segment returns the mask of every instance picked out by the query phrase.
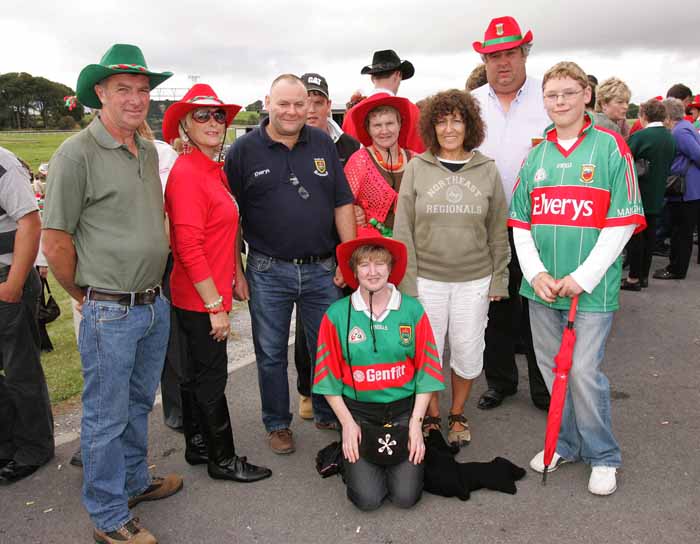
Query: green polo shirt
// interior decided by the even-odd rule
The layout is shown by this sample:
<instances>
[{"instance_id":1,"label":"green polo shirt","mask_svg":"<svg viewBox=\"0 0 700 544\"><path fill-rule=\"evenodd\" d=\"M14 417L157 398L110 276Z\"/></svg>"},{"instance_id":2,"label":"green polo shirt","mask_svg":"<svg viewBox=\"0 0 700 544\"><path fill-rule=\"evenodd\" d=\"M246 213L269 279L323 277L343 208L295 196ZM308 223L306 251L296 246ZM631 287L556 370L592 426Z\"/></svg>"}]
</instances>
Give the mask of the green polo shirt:
<instances>
[{"instance_id":1,"label":"green polo shirt","mask_svg":"<svg viewBox=\"0 0 700 544\"><path fill-rule=\"evenodd\" d=\"M72 235L77 254L75 284L124 292L141 291L161 283L168 252L168 243L164 228L163 200L156 149L151 142L136 136L138 157L132 154L125 145L117 142L107 131L98 116L88 127L65 141L50 160L43 220L43 228L61 230Z\"/></svg>"}]
</instances>

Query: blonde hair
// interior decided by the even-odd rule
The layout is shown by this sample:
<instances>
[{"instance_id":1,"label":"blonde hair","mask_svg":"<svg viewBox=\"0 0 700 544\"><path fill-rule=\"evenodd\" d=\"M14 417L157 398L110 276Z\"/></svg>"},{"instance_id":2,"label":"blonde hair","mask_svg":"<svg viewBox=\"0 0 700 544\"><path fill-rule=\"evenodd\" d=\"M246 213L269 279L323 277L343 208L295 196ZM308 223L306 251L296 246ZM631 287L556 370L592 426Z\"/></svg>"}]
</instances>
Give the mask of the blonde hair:
<instances>
[{"instance_id":1,"label":"blonde hair","mask_svg":"<svg viewBox=\"0 0 700 544\"><path fill-rule=\"evenodd\" d=\"M542 82L542 89L550 79L557 79L570 78L579 83L584 90L590 86L588 77L581 67L576 63L569 61L562 61L553 66L544 74Z\"/></svg>"},{"instance_id":2,"label":"blonde hair","mask_svg":"<svg viewBox=\"0 0 700 544\"><path fill-rule=\"evenodd\" d=\"M597 95L596 106L596 111L601 112L603 104L607 104L615 99L620 99L626 102L629 102L631 97L631 91L625 82L615 77L613 77L606 80L597 87L596 91Z\"/></svg>"}]
</instances>

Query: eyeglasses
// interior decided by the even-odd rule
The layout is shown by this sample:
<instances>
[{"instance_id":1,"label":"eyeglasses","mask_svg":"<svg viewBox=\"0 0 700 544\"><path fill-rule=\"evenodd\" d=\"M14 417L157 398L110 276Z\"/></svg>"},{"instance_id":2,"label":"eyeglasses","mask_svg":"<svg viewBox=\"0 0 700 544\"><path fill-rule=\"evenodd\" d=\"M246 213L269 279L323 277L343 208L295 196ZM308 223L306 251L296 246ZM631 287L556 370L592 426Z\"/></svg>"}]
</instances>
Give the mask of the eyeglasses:
<instances>
[{"instance_id":1,"label":"eyeglasses","mask_svg":"<svg viewBox=\"0 0 700 544\"><path fill-rule=\"evenodd\" d=\"M572 90L566 90L561 93L548 93L543 96L545 101L553 103L557 101L559 97L562 97L565 102L569 102L573 100L575 96L583 92L583 88L576 91Z\"/></svg>"},{"instance_id":2,"label":"eyeglasses","mask_svg":"<svg viewBox=\"0 0 700 544\"><path fill-rule=\"evenodd\" d=\"M301 199L305 200L309 198L310 194L306 188L301 184L294 172L290 172L289 181L293 187L297 188L297 192Z\"/></svg>"},{"instance_id":3,"label":"eyeglasses","mask_svg":"<svg viewBox=\"0 0 700 544\"><path fill-rule=\"evenodd\" d=\"M209 119L213 117L214 121L220 124L224 124L226 121L226 114L225 110L221 109L213 110L199 109L192 112L192 118L195 122L200 123L205 123L209 121Z\"/></svg>"}]
</instances>

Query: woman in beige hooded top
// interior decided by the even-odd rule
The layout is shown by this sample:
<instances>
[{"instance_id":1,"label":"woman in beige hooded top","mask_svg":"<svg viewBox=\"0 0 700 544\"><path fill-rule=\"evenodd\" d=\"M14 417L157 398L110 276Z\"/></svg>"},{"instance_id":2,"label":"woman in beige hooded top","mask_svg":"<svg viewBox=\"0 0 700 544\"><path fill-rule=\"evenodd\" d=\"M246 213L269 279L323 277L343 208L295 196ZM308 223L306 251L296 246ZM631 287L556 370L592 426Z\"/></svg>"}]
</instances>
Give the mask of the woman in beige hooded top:
<instances>
[{"instance_id":1,"label":"woman in beige hooded top","mask_svg":"<svg viewBox=\"0 0 700 544\"><path fill-rule=\"evenodd\" d=\"M483 142L485 129L477 102L465 91L452 90L439 93L427 99L420 118L421 136L429 149L407 165L400 189L393 235L408 247L408 267L400 290L419 298L425 308L435 333L438 351L442 356L446 335L450 338L452 381L452 400L448 420L448 442L462 446L471 440L469 425L463 411L474 380L482 371L489 301L508 297L508 265L510 254L506 224L508 208L500 177L493 160L474 150ZM424 422L424 433L440 426L439 398L434 394Z\"/></svg>"}]
</instances>

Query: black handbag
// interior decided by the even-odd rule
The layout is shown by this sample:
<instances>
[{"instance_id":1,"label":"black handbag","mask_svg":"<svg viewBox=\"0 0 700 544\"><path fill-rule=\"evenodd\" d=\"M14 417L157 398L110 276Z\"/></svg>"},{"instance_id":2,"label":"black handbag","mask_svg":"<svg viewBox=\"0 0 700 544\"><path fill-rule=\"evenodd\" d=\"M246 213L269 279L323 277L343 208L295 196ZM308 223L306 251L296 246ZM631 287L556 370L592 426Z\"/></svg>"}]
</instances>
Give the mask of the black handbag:
<instances>
[{"instance_id":1,"label":"black handbag","mask_svg":"<svg viewBox=\"0 0 700 544\"><path fill-rule=\"evenodd\" d=\"M683 173L684 174L672 174L667 177L666 182L665 197L681 197L684 195L686 187L686 178L690 165L690 161L688 159L687 165Z\"/></svg>"},{"instance_id":2,"label":"black handbag","mask_svg":"<svg viewBox=\"0 0 700 544\"><path fill-rule=\"evenodd\" d=\"M409 453L408 441L409 435L407 426L393 423L390 415L383 424L366 421L360 421L361 437L359 452L361 457L374 464L382 466L389 466L398 464L408 459ZM355 393L355 400L357 401L357 392L351 360L350 344L348 341L347 346L348 363ZM348 297L348 309L346 339L349 338L351 309L351 297ZM415 390L413 397L415 401Z\"/></svg>"},{"instance_id":3,"label":"black handbag","mask_svg":"<svg viewBox=\"0 0 700 544\"><path fill-rule=\"evenodd\" d=\"M38 321L43 324L47 324L53 322L60 316L61 312L60 307L52 296L48 282L45 278L41 277L42 287L42 292L38 315ZM48 291L48 299L45 297Z\"/></svg>"}]
</instances>

